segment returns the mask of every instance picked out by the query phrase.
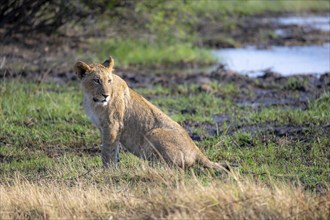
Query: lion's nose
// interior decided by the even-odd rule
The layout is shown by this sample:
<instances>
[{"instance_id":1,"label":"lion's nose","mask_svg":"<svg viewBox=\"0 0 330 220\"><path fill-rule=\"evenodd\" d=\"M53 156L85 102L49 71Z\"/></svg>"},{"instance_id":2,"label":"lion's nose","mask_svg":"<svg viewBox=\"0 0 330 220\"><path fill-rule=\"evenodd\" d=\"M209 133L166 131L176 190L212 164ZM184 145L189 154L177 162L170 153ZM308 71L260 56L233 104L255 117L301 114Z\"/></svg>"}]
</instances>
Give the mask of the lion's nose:
<instances>
[{"instance_id":1,"label":"lion's nose","mask_svg":"<svg viewBox=\"0 0 330 220\"><path fill-rule=\"evenodd\" d=\"M103 97L106 98L110 95L102 94Z\"/></svg>"}]
</instances>

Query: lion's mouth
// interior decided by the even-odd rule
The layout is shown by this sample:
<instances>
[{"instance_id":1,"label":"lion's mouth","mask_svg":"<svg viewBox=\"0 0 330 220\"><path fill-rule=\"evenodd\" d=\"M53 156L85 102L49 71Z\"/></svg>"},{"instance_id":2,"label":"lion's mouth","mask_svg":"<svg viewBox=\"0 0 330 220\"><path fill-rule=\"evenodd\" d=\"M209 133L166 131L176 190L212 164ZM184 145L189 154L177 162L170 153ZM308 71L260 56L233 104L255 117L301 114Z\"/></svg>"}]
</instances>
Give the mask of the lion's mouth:
<instances>
[{"instance_id":1,"label":"lion's mouth","mask_svg":"<svg viewBox=\"0 0 330 220\"><path fill-rule=\"evenodd\" d=\"M107 98L106 98L102 100L96 99L98 98L93 97L93 101L97 103L99 103L106 104L107 102Z\"/></svg>"}]
</instances>

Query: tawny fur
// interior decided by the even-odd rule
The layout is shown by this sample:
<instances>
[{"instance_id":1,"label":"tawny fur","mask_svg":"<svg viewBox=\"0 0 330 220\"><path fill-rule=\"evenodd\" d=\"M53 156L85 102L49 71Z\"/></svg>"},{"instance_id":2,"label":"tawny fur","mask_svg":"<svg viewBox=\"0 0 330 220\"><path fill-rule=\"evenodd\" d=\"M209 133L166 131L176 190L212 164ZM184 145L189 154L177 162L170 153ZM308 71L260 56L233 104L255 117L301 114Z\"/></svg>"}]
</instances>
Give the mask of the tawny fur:
<instances>
[{"instance_id":1,"label":"tawny fur","mask_svg":"<svg viewBox=\"0 0 330 220\"><path fill-rule=\"evenodd\" d=\"M102 145L101 150L103 166L107 167L112 164L116 164L119 158L119 143L130 152L139 157L148 160L153 161L157 159L171 165L175 165L184 168L189 167L196 163L200 163L207 168L223 169L226 165L213 162L206 157L195 144L184 129L159 109L127 86L126 82L118 76L112 72L114 63L111 57L102 64L87 64L79 60L75 65L75 70L78 76L81 80L81 84L84 95L84 108L94 125L100 130L102 139Z\"/></svg>"}]
</instances>

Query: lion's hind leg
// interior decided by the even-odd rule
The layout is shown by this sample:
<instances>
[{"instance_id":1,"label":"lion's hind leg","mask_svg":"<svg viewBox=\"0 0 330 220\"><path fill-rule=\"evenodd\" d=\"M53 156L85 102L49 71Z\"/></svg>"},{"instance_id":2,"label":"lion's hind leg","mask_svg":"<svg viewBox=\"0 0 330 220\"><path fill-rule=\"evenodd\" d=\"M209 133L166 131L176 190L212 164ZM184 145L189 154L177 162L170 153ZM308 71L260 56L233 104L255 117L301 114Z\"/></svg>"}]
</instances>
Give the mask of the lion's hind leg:
<instances>
[{"instance_id":1,"label":"lion's hind leg","mask_svg":"<svg viewBox=\"0 0 330 220\"><path fill-rule=\"evenodd\" d=\"M186 145L190 144L189 140L185 140L184 136L175 130L166 128L156 128L147 133L144 137L144 144L143 149L153 154L153 158L156 158L161 161L169 165L173 165L178 166L182 168L190 166L196 162L196 156L194 152L189 152L185 151Z\"/></svg>"}]
</instances>

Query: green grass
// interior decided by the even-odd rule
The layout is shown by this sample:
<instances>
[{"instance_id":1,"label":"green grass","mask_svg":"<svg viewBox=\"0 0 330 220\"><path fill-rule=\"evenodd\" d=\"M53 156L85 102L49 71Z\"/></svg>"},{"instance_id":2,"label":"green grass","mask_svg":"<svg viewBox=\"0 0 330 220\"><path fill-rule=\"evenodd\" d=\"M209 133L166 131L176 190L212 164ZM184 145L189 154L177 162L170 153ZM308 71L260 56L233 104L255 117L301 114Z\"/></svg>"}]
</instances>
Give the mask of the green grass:
<instances>
[{"instance_id":1,"label":"green grass","mask_svg":"<svg viewBox=\"0 0 330 220\"><path fill-rule=\"evenodd\" d=\"M223 1L206 0L202 1L195 1L191 4L192 10L201 15L210 14L218 14L218 16L225 14L251 15L257 14L261 14L267 12L283 13L284 12L293 12L316 11L329 11L330 7L329 1L325 0L275 0L271 1L259 0L241 0Z\"/></svg>"},{"instance_id":2,"label":"green grass","mask_svg":"<svg viewBox=\"0 0 330 220\"><path fill-rule=\"evenodd\" d=\"M1 129L0 139L5 138L7 143L17 143L24 146L38 148L40 144L49 143L47 144L66 146L69 144L73 146L83 144L96 134L87 128L91 127L85 115L81 113L81 108L79 104L81 101L81 95L79 94L77 86L68 85L64 87L51 84L37 84L18 82L2 82L1 93L1 107L0 111ZM11 88L15 85L15 89Z\"/></svg>"},{"instance_id":3,"label":"green grass","mask_svg":"<svg viewBox=\"0 0 330 220\"><path fill-rule=\"evenodd\" d=\"M116 58L116 62L121 66L137 65L140 66L162 66L179 64L204 65L208 65L214 63L216 60L211 53L210 50L198 48L190 43L178 42L169 43L148 41L147 39L131 39L127 38L123 39L119 38L111 38L113 39L101 40L91 40L92 44L97 45L93 49L98 60L102 60L110 55Z\"/></svg>"},{"instance_id":4,"label":"green grass","mask_svg":"<svg viewBox=\"0 0 330 220\"><path fill-rule=\"evenodd\" d=\"M330 140L325 130L317 126L329 125L329 93L325 93L318 99L310 102L306 110L294 111L286 108L264 107L257 109L250 107L241 107L231 98L238 94L235 85L211 83L209 89L203 90L197 85L182 85L166 88L160 86L136 89L180 123L197 123L192 132L205 135L204 140L197 143L210 159L217 161L225 161L241 165L230 174L220 173L213 170L203 171L197 166L187 170L174 169L160 164L152 166L128 153L122 152L120 165L106 172L103 170L99 151L100 139L97 129L93 128L85 115L81 106L82 95L78 83L70 83L62 86L50 83L37 84L15 80L9 81L3 80L0 84L0 207L0 218L18 218L22 219L47 218L94 218L107 219L111 216L122 218L164 218L201 218L207 216L212 220L230 216L235 219L246 217L247 212L251 218L275 216L302 216L301 211L294 211L299 203L299 210L308 210L308 216L326 216L328 191L329 179L329 150ZM252 126L305 126L309 124L303 134L278 136L274 130L254 130ZM227 115L230 120L212 127L218 129L218 135L209 138L204 126L212 123L213 114ZM238 126L251 126L251 129L241 130ZM264 209L274 205L278 208ZM312 191L322 192L325 194L317 194ZM250 213L252 203L254 212Z\"/></svg>"},{"instance_id":5,"label":"green grass","mask_svg":"<svg viewBox=\"0 0 330 220\"><path fill-rule=\"evenodd\" d=\"M328 149L330 142L326 132L318 127L327 125L330 121L330 106L329 97L330 93L324 93L319 99L310 102L306 110L292 109L279 106L272 106L255 109L251 107L240 107L230 101L230 97L236 96L238 90L233 89L234 85L223 85L212 82L211 88L222 88L224 98L219 98L219 93L215 90L200 93L197 85L173 87L167 94L161 93L161 97L157 94L153 94L155 98L153 102L170 115L175 120L184 124L187 122L200 122L202 128L204 123L212 123L212 116L217 115L225 115L229 116L230 120L229 124L224 123L221 128L216 128L222 131L218 137L205 140L199 144L207 153L211 159L217 161L226 160L232 163L236 163L241 164L240 171L245 174L251 175L255 177L263 179L269 176L283 180L300 181L308 188L314 189L319 183L330 183L327 174L330 171L329 162L330 155ZM268 126L283 127L298 126L307 127L302 130L303 134L296 136L292 134L288 136L278 137L273 129L262 130L262 128ZM227 133L228 129L238 125L241 127L247 126L251 126L251 131L241 131L235 128L233 133ZM194 132L203 134L204 132L197 128ZM148 90L144 89L140 93L148 94Z\"/></svg>"},{"instance_id":6,"label":"green grass","mask_svg":"<svg viewBox=\"0 0 330 220\"><path fill-rule=\"evenodd\" d=\"M293 140L289 137L278 138L274 135L270 134L261 134L254 136L250 133L238 131L232 135L224 134L217 138L202 143L202 145L213 160L223 160L236 161L241 165L240 172L260 178L263 178L268 175L286 181L300 181L305 186L312 189L319 184L326 184L328 181L327 174L330 170L328 162L329 155L328 148L330 141L323 133L319 139L314 139L315 135L309 133L311 140L301 138L301 140ZM268 140L263 140L266 136Z\"/></svg>"},{"instance_id":7,"label":"green grass","mask_svg":"<svg viewBox=\"0 0 330 220\"><path fill-rule=\"evenodd\" d=\"M240 107L229 99L238 93L233 84L223 85L212 82L209 91L201 91L198 85L182 85L166 88L158 86L153 89L140 88L136 90L149 99L175 120L184 125L187 121L201 125L193 130L197 133L206 133L202 130L206 124L213 123L212 119L213 115L227 115L229 120L218 127L212 126L219 130L219 136L207 138L198 144L212 160L219 161L223 160L241 165L239 171L244 175L251 175L261 179L268 175L281 179L293 181L299 180L307 187L313 189L320 183L328 183L329 163L330 154L327 148L330 142L325 132L318 127L329 124L330 118L329 93L325 93L319 99L310 102L306 110L295 110L278 107L264 107L257 109L250 107ZM81 174L87 170L102 167L98 151L100 142L98 131L90 123L84 113L81 104L82 96L78 85L69 83L64 86L44 83L36 84L17 81L3 81L0 85L0 172L3 177L10 176L16 172L21 172L29 179L52 176L53 172L60 172L67 164L71 168L66 172L62 172L62 178L69 178ZM273 130L247 131L232 128L238 125L261 127L269 124L277 126L307 126L303 135L278 137ZM126 153L122 153L122 165L128 169L133 166L140 166L143 162ZM221 97L219 91L223 92Z\"/></svg>"}]
</instances>

